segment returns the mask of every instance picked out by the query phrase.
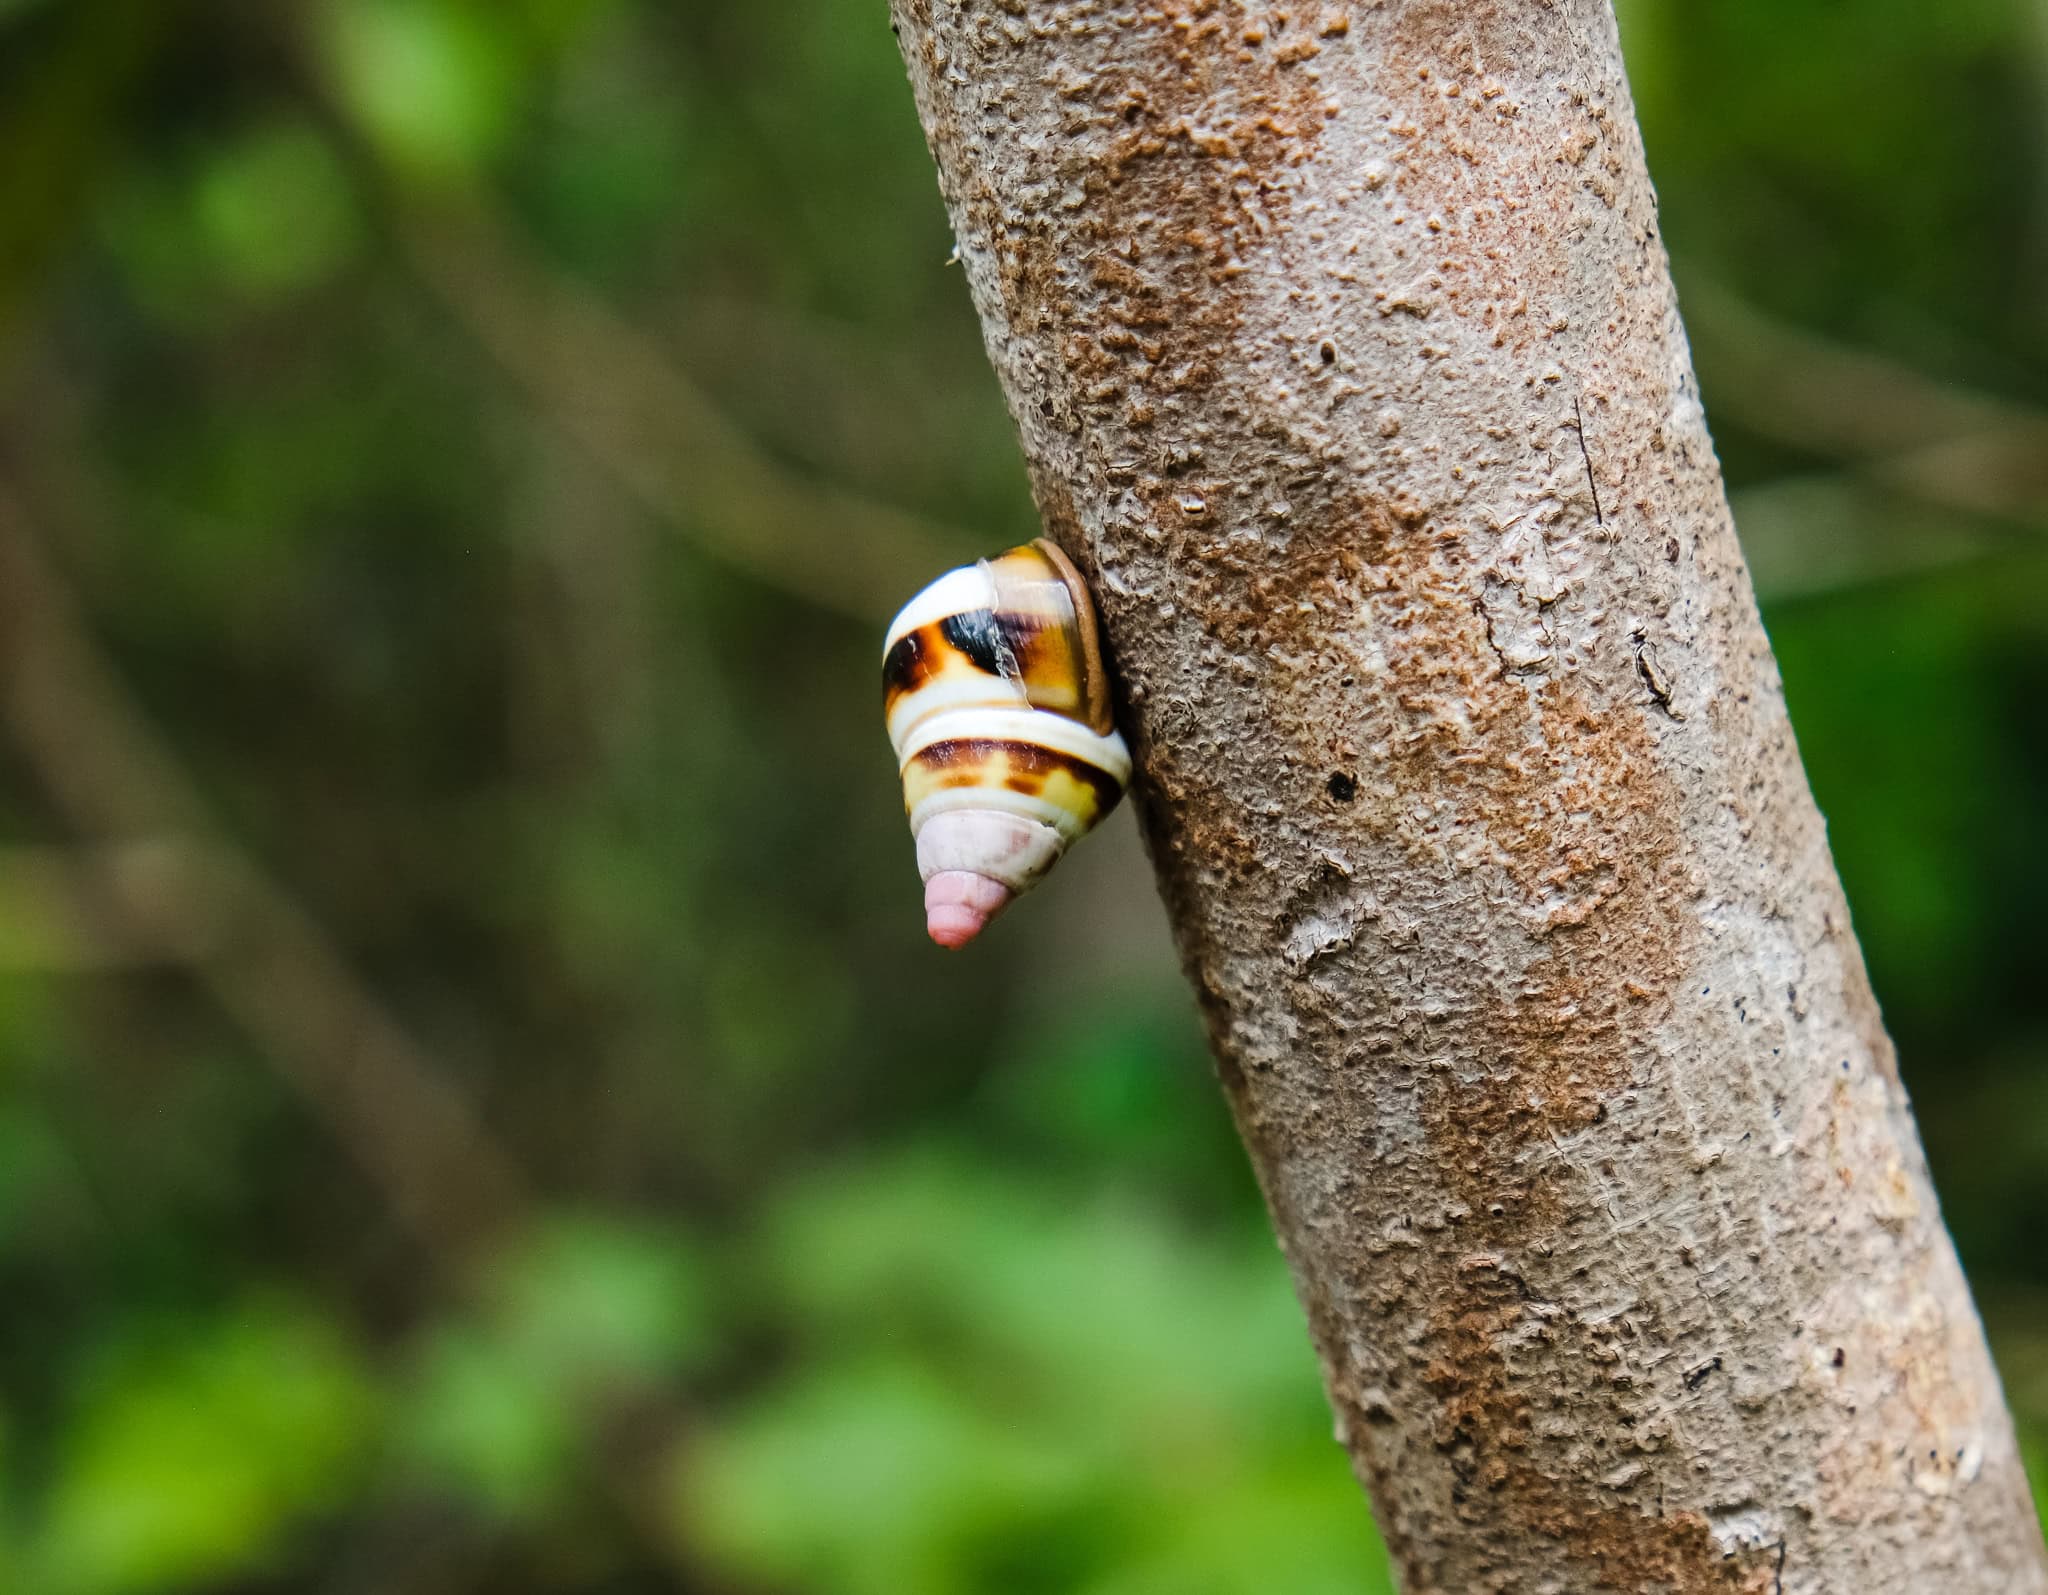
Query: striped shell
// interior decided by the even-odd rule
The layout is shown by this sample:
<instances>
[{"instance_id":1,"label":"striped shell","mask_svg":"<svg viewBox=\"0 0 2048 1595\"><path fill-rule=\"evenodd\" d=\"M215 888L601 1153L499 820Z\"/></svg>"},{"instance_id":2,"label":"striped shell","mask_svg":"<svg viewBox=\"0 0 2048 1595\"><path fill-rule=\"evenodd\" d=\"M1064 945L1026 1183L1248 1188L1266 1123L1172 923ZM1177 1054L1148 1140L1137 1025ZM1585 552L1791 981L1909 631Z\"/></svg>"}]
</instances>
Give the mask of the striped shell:
<instances>
[{"instance_id":1,"label":"striped shell","mask_svg":"<svg viewBox=\"0 0 2048 1595\"><path fill-rule=\"evenodd\" d=\"M941 945L960 946L1054 865L1061 853L1116 806L1130 778L1131 758L1115 727L1093 606L1079 573L1054 544L1042 539L940 577L906 605L887 631L883 672L888 730L899 764L926 897L929 932Z\"/></svg>"}]
</instances>

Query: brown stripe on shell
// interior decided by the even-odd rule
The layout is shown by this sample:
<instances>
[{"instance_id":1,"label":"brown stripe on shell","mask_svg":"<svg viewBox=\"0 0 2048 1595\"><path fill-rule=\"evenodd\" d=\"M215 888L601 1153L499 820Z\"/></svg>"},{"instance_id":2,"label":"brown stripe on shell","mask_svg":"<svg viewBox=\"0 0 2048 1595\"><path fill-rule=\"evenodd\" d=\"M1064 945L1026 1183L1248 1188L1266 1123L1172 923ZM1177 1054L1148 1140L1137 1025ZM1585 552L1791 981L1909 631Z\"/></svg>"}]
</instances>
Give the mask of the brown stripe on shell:
<instances>
[{"instance_id":1,"label":"brown stripe on shell","mask_svg":"<svg viewBox=\"0 0 2048 1595\"><path fill-rule=\"evenodd\" d=\"M927 634L935 628L921 627L902 636L889 650L883 666L885 704L890 711L904 695L917 691L937 673L938 666L933 658Z\"/></svg>"},{"instance_id":2,"label":"brown stripe on shell","mask_svg":"<svg viewBox=\"0 0 2048 1595\"><path fill-rule=\"evenodd\" d=\"M1093 604L1078 571L1055 545L1041 539L994 557L987 564L998 603L949 615L904 634L890 649L883 667L885 706L892 716L901 701L951 669L962 668L1014 683L1031 706L1060 714L1107 736L1115 726Z\"/></svg>"},{"instance_id":3,"label":"brown stripe on shell","mask_svg":"<svg viewBox=\"0 0 2048 1595\"><path fill-rule=\"evenodd\" d=\"M1011 682L1028 704L1093 727L1085 713L1087 686L1081 678L1084 656L1069 633L1071 628L1041 615L993 612L983 609L941 619L904 634L890 649L883 666L885 713L892 715L902 700L952 670L970 669L983 677Z\"/></svg>"},{"instance_id":4,"label":"brown stripe on shell","mask_svg":"<svg viewBox=\"0 0 2048 1595\"><path fill-rule=\"evenodd\" d=\"M1011 679L1014 663L1003 628L990 610L982 609L944 618L909 631L890 648L883 667L885 713L892 715L901 701L952 669L967 669L995 679Z\"/></svg>"},{"instance_id":5,"label":"brown stripe on shell","mask_svg":"<svg viewBox=\"0 0 2048 1595\"><path fill-rule=\"evenodd\" d=\"M1115 808L1123 793L1123 786L1111 773L1078 756L1033 743L1000 738L962 738L933 743L916 754L910 762L922 766L943 790L982 783L998 755L1006 762L1005 784L1012 790L1037 796L1053 774L1063 772L1091 791L1095 800L1094 820L1099 820Z\"/></svg>"}]
</instances>

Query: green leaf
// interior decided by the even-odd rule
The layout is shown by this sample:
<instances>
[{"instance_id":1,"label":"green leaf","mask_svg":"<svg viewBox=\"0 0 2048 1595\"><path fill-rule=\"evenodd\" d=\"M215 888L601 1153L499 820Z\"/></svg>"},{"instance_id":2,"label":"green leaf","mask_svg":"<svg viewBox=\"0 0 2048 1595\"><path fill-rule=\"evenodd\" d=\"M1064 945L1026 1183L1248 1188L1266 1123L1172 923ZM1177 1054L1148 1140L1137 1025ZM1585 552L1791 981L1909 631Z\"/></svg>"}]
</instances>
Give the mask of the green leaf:
<instances>
[{"instance_id":1,"label":"green leaf","mask_svg":"<svg viewBox=\"0 0 2048 1595\"><path fill-rule=\"evenodd\" d=\"M203 331L229 311L274 308L328 280L358 254L365 239L356 200L335 151L314 127L296 116L263 121L228 139L161 155L128 175L108 196L100 218L103 234L126 274L129 289L153 317L184 331Z\"/></svg>"},{"instance_id":2,"label":"green leaf","mask_svg":"<svg viewBox=\"0 0 2048 1595\"><path fill-rule=\"evenodd\" d=\"M552 1391L529 1380L518 1356L501 1341L470 1328L452 1326L434 1335L422 1349L409 1391L399 1434L400 1451L425 1475L468 1496L491 1513L509 1518L539 1509L567 1483L575 1453L575 1425Z\"/></svg>"},{"instance_id":3,"label":"green leaf","mask_svg":"<svg viewBox=\"0 0 2048 1595\"><path fill-rule=\"evenodd\" d=\"M567 1390L666 1375L689 1365L709 1348L708 1303L693 1246L680 1234L616 1219L571 1216L553 1219L500 1265L490 1290L495 1328L535 1378Z\"/></svg>"},{"instance_id":4,"label":"green leaf","mask_svg":"<svg viewBox=\"0 0 2048 1595\"><path fill-rule=\"evenodd\" d=\"M512 41L483 8L421 0L338 0L330 9L324 39L329 68L344 103L387 158L412 177L431 180L461 177L490 159L506 141L514 122L521 83Z\"/></svg>"},{"instance_id":5,"label":"green leaf","mask_svg":"<svg viewBox=\"0 0 2048 1595\"><path fill-rule=\"evenodd\" d=\"M1005 1525L1025 1529L1088 1498L1089 1473L1055 1439L992 1419L987 1409L911 1362L877 1359L816 1371L749 1410L742 1420L710 1439L694 1456L683 1480L685 1520L716 1554L759 1577L856 1595L938 1595L985 1586L967 1578L977 1553Z\"/></svg>"},{"instance_id":6,"label":"green leaf","mask_svg":"<svg viewBox=\"0 0 2048 1595\"><path fill-rule=\"evenodd\" d=\"M533 1234L502 1259L485 1284L483 1308L431 1331L421 1343L400 1433L401 1449L420 1470L498 1514L512 1515L541 1508L565 1489L578 1459L580 1440L610 1398L681 1374L710 1351L709 1304L693 1251L673 1233L588 1217L557 1219Z\"/></svg>"},{"instance_id":7,"label":"green leaf","mask_svg":"<svg viewBox=\"0 0 2048 1595\"><path fill-rule=\"evenodd\" d=\"M276 1300L247 1305L216 1321L190 1324L116 1350L90 1382L57 1460L55 1479L29 1552L36 1589L56 1595L113 1595L179 1588L207 1579L254 1572L277 1564L296 1525L338 1502L354 1482L377 1417L375 1392L351 1348L307 1307Z\"/></svg>"},{"instance_id":8,"label":"green leaf","mask_svg":"<svg viewBox=\"0 0 2048 1595\"><path fill-rule=\"evenodd\" d=\"M330 274L360 242L360 224L344 172L327 142L303 123L288 122L261 129L229 146L206 165L199 177L195 197L196 217L212 258L233 284L253 299L274 300L304 289Z\"/></svg>"},{"instance_id":9,"label":"green leaf","mask_svg":"<svg viewBox=\"0 0 2048 1595\"><path fill-rule=\"evenodd\" d=\"M794 1369L703 1437L684 1473L685 1518L739 1573L772 1582L856 1591L1155 1591L1180 1595L1384 1589L1384 1562L1319 1392L1313 1354L1279 1257L1262 1231L1193 1229L1146 1205L1087 1196L942 1152L922 1152L828 1172L788 1198L755 1243L771 1312L798 1333Z\"/></svg>"}]
</instances>

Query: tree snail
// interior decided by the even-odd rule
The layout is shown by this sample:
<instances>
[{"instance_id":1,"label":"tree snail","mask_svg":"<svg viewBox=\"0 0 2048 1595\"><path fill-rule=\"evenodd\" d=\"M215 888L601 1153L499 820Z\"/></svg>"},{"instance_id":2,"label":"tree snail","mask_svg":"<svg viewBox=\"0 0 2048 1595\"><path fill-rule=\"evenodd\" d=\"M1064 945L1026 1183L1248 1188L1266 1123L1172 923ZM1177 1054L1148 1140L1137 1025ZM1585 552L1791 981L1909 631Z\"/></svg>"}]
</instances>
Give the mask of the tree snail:
<instances>
[{"instance_id":1,"label":"tree snail","mask_svg":"<svg viewBox=\"0 0 2048 1595\"><path fill-rule=\"evenodd\" d=\"M898 759L925 895L929 935L942 946L958 947L973 939L1009 902L1048 872L1066 849L1116 807L1130 778L1132 759L1116 729L1094 607L1080 573L1054 544L1042 539L945 574L909 601L887 630L883 670L886 723Z\"/></svg>"}]
</instances>

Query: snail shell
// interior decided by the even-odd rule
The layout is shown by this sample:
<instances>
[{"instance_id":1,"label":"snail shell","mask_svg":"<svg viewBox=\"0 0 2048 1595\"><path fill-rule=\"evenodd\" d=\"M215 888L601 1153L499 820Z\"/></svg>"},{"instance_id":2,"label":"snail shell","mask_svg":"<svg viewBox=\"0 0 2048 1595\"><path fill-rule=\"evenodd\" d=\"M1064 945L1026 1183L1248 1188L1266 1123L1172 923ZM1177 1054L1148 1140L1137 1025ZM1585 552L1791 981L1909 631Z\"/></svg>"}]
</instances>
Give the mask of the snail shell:
<instances>
[{"instance_id":1,"label":"snail shell","mask_svg":"<svg viewBox=\"0 0 2048 1595\"><path fill-rule=\"evenodd\" d=\"M888 732L897 754L926 897L929 934L939 944L955 948L972 939L1012 899L1049 871L1063 852L1115 807L1130 779L1130 753L1116 731L1093 605L1079 572L1055 545L1044 538L944 575L913 598L891 623L885 644L883 673Z\"/></svg>"}]
</instances>

